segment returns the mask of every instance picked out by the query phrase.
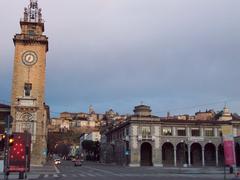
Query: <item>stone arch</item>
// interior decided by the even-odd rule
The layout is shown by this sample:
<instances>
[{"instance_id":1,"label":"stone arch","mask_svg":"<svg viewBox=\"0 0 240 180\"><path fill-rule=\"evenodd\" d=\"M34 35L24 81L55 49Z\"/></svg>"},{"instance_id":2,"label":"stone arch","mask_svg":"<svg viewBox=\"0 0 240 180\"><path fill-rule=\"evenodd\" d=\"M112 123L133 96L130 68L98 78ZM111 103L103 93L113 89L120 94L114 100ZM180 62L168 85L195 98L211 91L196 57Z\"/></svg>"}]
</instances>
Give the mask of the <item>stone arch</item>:
<instances>
[{"instance_id":1,"label":"stone arch","mask_svg":"<svg viewBox=\"0 0 240 180\"><path fill-rule=\"evenodd\" d=\"M153 165L152 160L152 145L150 143L146 142L144 142L143 144L142 142L141 149L141 156L140 154L141 158L140 156L141 159L140 164L141 162L141 166L151 166Z\"/></svg>"},{"instance_id":2,"label":"stone arch","mask_svg":"<svg viewBox=\"0 0 240 180\"><path fill-rule=\"evenodd\" d=\"M181 142L177 144L176 148L176 152L177 158L176 156L177 160L177 165L181 166L185 164L188 164L188 147L186 143L185 142Z\"/></svg>"},{"instance_id":3,"label":"stone arch","mask_svg":"<svg viewBox=\"0 0 240 180\"><path fill-rule=\"evenodd\" d=\"M168 142L167 142L163 144L162 147L162 155L163 165L170 165L170 166L174 165L174 145L172 143Z\"/></svg>"},{"instance_id":4,"label":"stone arch","mask_svg":"<svg viewBox=\"0 0 240 180\"><path fill-rule=\"evenodd\" d=\"M191 146L191 152L190 150L191 154L191 164L194 166L201 166L202 164L202 147L200 143L192 143Z\"/></svg>"},{"instance_id":5,"label":"stone arch","mask_svg":"<svg viewBox=\"0 0 240 180\"><path fill-rule=\"evenodd\" d=\"M224 149L222 144L219 144L218 147L218 162L219 166L224 166Z\"/></svg>"},{"instance_id":6,"label":"stone arch","mask_svg":"<svg viewBox=\"0 0 240 180\"><path fill-rule=\"evenodd\" d=\"M216 164L216 148L214 144L212 143L208 143L204 146L204 150L205 164L207 166L215 166Z\"/></svg>"},{"instance_id":7,"label":"stone arch","mask_svg":"<svg viewBox=\"0 0 240 180\"><path fill-rule=\"evenodd\" d=\"M236 164L238 166L240 166L240 144L239 143L235 143L235 150Z\"/></svg>"}]
</instances>

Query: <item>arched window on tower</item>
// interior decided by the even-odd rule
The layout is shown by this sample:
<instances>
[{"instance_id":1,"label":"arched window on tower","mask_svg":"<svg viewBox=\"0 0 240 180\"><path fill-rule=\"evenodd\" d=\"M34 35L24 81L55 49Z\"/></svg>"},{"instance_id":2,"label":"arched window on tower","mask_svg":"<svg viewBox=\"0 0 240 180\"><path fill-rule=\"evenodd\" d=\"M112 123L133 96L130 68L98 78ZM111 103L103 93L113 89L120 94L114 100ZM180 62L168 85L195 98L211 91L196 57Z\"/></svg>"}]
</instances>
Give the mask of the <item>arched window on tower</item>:
<instances>
[{"instance_id":1,"label":"arched window on tower","mask_svg":"<svg viewBox=\"0 0 240 180\"><path fill-rule=\"evenodd\" d=\"M32 87L32 83L25 83L24 88L24 95L26 96L30 96L31 94Z\"/></svg>"}]
</instances>

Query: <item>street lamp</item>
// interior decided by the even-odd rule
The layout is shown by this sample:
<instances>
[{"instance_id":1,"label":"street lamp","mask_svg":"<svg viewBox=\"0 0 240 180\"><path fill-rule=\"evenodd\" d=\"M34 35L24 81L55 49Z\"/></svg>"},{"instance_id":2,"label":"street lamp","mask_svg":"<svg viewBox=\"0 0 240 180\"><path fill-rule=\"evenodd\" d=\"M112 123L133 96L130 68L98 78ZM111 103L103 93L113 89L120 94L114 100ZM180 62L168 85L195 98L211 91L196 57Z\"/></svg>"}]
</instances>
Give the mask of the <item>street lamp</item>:
<instances>
[{"instance_id":1,"label":"street lamp","mask_svg":"<svg viewBox=\"0 0 240 180\"><path fill-rule=\"evenodd\" d=\"M184 158L182 163L183 165L183 167L187 167L186 156L186 141L185 140L181 140L183 147L183 158Z\"/></svg>"},{"instance_id":2,"label":"street lamp","mask_svg":"<svg viewBox=\"0 0 240 180\"><path fill-rule=\"evenodd\" d=\"M27 142L25 149L26 156L25 154L26 159L25 166L25 174L24 179L27 179L27 174L28 164L28 160L29 156L28 158L30 151L29 153L29 148L30 144L29 143L29 138L28 140L29 136L29 131L31 127L30 121L29 123L30 118L28 118L28 122L26 123L24 132L25 134L26 144Z\"/></svg>"}]
</instances>

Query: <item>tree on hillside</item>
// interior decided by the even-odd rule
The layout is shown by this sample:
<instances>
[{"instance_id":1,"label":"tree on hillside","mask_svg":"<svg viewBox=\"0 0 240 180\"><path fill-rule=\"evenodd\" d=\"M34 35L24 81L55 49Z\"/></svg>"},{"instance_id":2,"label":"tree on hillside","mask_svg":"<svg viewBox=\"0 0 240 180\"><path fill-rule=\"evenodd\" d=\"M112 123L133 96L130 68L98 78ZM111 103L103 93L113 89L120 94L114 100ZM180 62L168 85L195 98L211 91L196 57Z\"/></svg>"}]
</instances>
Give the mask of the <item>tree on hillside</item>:
<instances>
[{"instance_id":1,"label":"tree on hillside","mask_svg":"<svg viewBox=\"0 0 240 180\"><path fill-rule=\"evenodd\" d=\"M62 143L63 144L58 144L56 147L56 153L62 156L63 156L67 157L70 151L70 146L66 144Z\"/></svg>"},{"instance_id":2,"label":"tree on hillside","mask_svg":"<svg viewBox=\"0 0 240 180\"><path fill-rule=\"evenodd\" d=\"M96 142L89 140L85 140L82 142L82 146L85 151L87 155L87 159L90 160L99 160L100 146L99 142L98 141Z\"/></svg>"}]
</instances>

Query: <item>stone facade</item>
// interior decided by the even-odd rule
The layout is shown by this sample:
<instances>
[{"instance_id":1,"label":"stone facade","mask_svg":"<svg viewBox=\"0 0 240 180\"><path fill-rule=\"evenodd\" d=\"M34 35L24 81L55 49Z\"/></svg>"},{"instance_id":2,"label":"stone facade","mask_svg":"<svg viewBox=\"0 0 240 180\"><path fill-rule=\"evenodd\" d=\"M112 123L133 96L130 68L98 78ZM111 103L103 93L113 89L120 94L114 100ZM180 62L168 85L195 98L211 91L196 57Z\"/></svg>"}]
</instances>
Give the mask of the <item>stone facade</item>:
<instances>
[{"instance_id":1,"label":"stone facade","mask_svg":"<svg viewBox=\"0 0 240 180\"><path fill-rule=\"evenodd\" d=\"M29 6L24 11L24 18L20 21L21 33L15 35L13 40L15 47L14 66L13 70L12 91L11 110L11 114L13 117L13 132L22 132L27 131L32 134L32 142L31 163L34 165L41 165L46 162L47 142L47 126L49 115L49 110L45 103L45 80L46 58L46 53L48 50L48 38L43 34L44 30L44 23L42 19L41 9L39 9L37 1L31 1Z\"/></svg>"},{"instance_id":2,"label":"stone facade","mask_svg":"<svg viewBox=\"0 0 240 180\"><path fill-rule=\"evenodd\" d=\"M225 107L222 112L214 114L214 116L208 111L200 115L196 112L197 119L192 116L189 118L177 118L177 116L159 117L151 115L151 111L149 106L141 105L135 107L135 114L128 117L126 121L105 130L102 136L106 136L106 141L103 146L101 154L107 159L112 159L112 161L122 165L137 166L153 165L154 166L206 166L218 166L223 165L223 150L221 132L222 125L231 125L233 128L233 136L240 136L240 118L237 114L233 114ZM236 146L236 155L237 165L240 165L240 156L239 158L240 148L238 144ZM106 154L113 155L107 158ZM209 117L213 117L210 120Z\"/></svg>"},{"instance_id":3,"label":"stone facade","mask_svg":"<svg viewBox=\"0 0 240 180\"><path fill-rule=\"evenodd\" d=\"M4 104L0 104L0 134L3 134L5 131L5 119L10 115L10 111L11 109L9 105Z\"/></svg>"}]
</instances>

